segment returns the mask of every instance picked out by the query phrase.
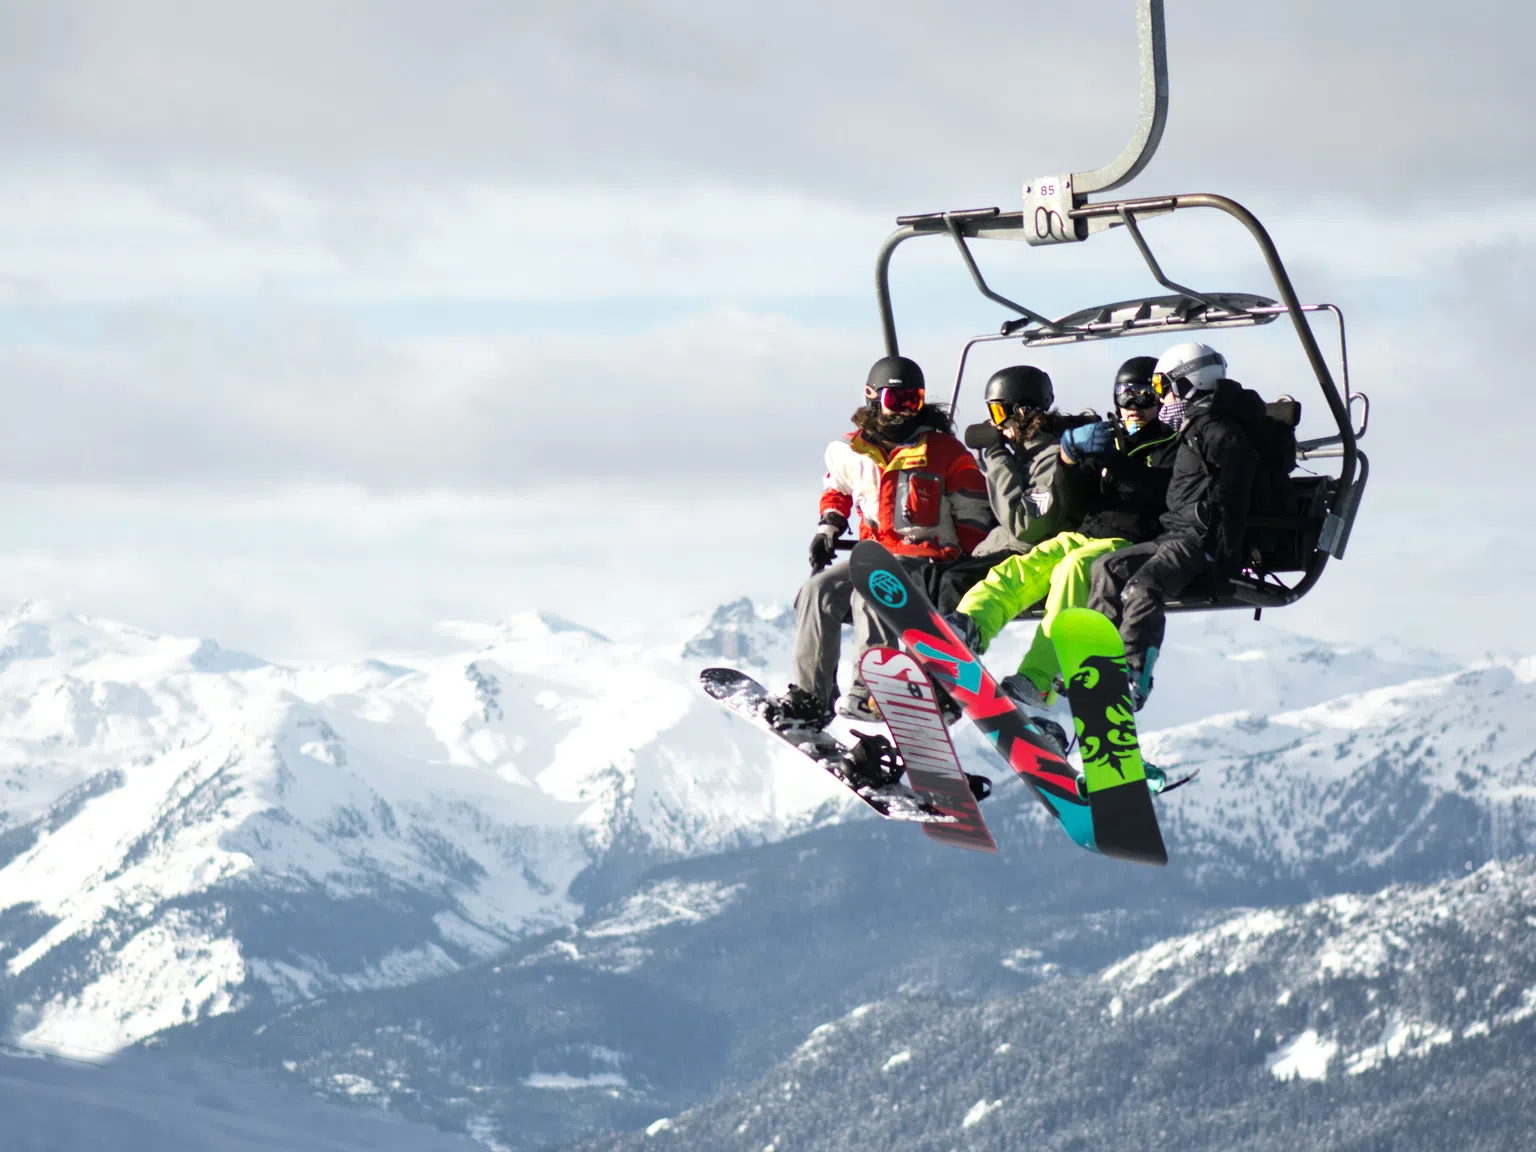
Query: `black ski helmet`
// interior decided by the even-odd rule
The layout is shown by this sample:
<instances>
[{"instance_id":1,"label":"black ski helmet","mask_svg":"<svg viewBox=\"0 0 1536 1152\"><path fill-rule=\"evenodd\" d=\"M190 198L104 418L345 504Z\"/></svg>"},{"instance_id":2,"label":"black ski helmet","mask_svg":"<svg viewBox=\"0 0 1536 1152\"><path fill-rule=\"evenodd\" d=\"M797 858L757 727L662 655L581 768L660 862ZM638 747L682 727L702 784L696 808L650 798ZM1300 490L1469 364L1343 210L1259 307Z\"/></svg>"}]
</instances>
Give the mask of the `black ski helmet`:
<instances>
[{"instance_id":1,"label":"black ski helmet","mask_svg":"<svg viewBox=\"0 0 1536 1152\"><path fill-rule=\"evenodd\" d=\"M866 395L877 396L882 388L925 389L924 375L919 365L911 359L900 356L886 356L876 361L870 370L866 382Z\"/></svg>"},{"instance_id":2,"label":"black ski helmet","mask_svg":"<svg viewBox=\"0 0 1536 1152\"><path fill-rule=\"evenodd\" d=\"M992 375L987 383L984 394L984 401L989 404L998 401L1010 409L1020 406L1041 410L1049 409L1054 400L1054 392L1050 376L1039 368L1028 365L1017 365L1002 369Z\"/></svg>"},{"instance_id":3,"label":"black ski helmet","mask_svg":"<svg viewBox=\"0 0 1536 1152\"><path fill-rule=\"evenodd\" d=\"M1117 371L1114 382L1113 401L1116 408L1143 407L1149 399L1155 403L1157 396L1152 380L1157 362L1157 358L1150 356L1138 356L1126 360Z\"/></svg>"}]
</instances>

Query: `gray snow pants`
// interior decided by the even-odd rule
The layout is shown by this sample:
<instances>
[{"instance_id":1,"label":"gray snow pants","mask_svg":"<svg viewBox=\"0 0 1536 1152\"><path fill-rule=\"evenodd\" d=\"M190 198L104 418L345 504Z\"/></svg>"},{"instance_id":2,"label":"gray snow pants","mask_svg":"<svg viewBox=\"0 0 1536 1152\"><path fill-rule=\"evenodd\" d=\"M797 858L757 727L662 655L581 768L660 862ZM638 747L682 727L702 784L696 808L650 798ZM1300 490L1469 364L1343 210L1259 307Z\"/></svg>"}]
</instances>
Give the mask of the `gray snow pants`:
<instances>
[{"instance_id":1,"label":"gray snow pants","mask_svg":"<svg viewBox=\"0 0 1536 1152\"><path fill-rule=\"evenodd\" d=\"M810 577L800 589L795 602L797 625L794 653L794 683L817 696L830 707L838 696L837 674L840 652L842 624L851 614L857 659L871 646L899 646L899 636L885 625L855 592L847 562L834 565ZM907 560L906 566L916 574L916 563Z\"/></svg>"}]
</instances>

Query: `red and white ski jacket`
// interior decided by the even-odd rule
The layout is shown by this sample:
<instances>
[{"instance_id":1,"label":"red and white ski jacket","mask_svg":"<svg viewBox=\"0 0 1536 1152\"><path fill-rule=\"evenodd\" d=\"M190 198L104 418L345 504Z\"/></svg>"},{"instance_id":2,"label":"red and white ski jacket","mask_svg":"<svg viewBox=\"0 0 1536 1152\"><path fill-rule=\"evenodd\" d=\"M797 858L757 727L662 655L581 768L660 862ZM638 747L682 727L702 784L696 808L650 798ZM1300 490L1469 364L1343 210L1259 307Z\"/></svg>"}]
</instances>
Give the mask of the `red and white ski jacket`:
<instances>
[{"instance_id":1,"label":"red and white ski jacket","mask_svg":"<svg viewBox=\"0 0 1536 1152\"><path fill-rule=\"evenodd\" d=\"M985 480L973 456L953 435L928 429L909 442L887 449L864 438L862 432L851 432L828 446L820 513L835 512L848 519L856 506L861 518L859 539L876 539L894 554L949 559L970 553L987 533L991 520Z\"/></svg>"}]
</instances>

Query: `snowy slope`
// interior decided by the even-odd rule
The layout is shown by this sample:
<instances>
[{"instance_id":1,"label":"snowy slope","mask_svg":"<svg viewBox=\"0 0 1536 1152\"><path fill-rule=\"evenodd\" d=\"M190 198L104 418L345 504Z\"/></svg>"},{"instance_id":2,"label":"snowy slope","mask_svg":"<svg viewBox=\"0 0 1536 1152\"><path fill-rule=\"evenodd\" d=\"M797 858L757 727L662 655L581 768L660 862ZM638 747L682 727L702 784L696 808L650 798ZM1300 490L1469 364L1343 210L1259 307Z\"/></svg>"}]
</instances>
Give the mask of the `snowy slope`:
<instances>
[{"instance_id":1,"label":"snowy slope","mask_svg":"<svg viewBox=\"0 0 1536 1152\"><path fill-rule=\"evenodd\" d=\"M198 1152L478 1152L484 1145L381 1115L370 1115L317 1100L296 1088L225 1064L174 1060L139 1052L99 1067L0 1048L0 1112L5 1118L3 1145L8 1152L56 1152L61 1149L89 1149L116 1152L163 1152L183 1149Z\"/></svg>"},{"instance_id":2,"label":"snowy slope","mask_svg":"<svg viewBox=\"0 0 1536 1152\"><path fill-rule=\"evenodd\" d=\"M500 950L509 939L573 919L581 909L569 890L574 879L616 845L664 858L787 833L847 807L840 789L702 698L678 654L631 649L550 617L528 614L505 623L482 650L412 670L376 663L299 670L276 667L205 642L159 637L27 605L0 623L0 951L22 1034L31 1042L103 1052L188 1018L234 1008L256 993L283 999L407 982Z\"/></svg>"},{"instance_id":3,"label":"snowy slope","mask_svg":"<svg viewBox=\"0 0 1536 1152\"><path fill-rule=\"evenodd\" d=\"M159 637L30 605L0 621L0 958L17 1031L31 1043L102 1052L184 1021L260 1002L282 1004L339 991L397 986L459 969L531 933L573 922L593 897L592 876L619 868L618 891L647 864L785 837L825 821L867 817L837 786L696 690L697 669L715 662L751 667L776 688L788 680L789 615L739 602L722 606L686 644L616 643L550 615L525 614L483 631L475 650L406 667L375 660L333 667L283 668L197 640ZM1292 708L1445 670L1434 655L1330 647L1227 615L1175 631L1160 677L1159 698L1216 708ZM1331 772L1324 722L1276 789L1294 791L1292 823L1279 833L1259 807L1235 822L1222 805L1246 795L1243 772L1281 771L1273 742L1282 726L1234 716L1168 732L1166 760L1208 762L1205 776L1171 815L1175 842L1244 846L1255 865L1288 861L1352 794ZM989 659L998 668L1029 631L1018 627ZM990 766L989 753L966 731L966 755ZM1468 699L1454 722L1476 724L1480 704Z\"/></svg>"},{"instance_id":4,"label":"snowy slope","mask_svg":"<svg viewBox=\"0 0 1536 1152\"><path fill-rule=\"evenodd\" d=\"M919 996L864 1005L813 1030L796 1051L746 1092L652 1123L641 1132L592 1141L583 1148L957 1148L976 1149L1120 1147L1239 1149L1523 1149L1536 1137L1527 1084L1536 1064L1536 865L1524 859L1428 886L1394 886L1370 896L1337 896L1283 909L1248 912L1156 945L1088 977L1051 980L1024 995L965 1005Z\"/></svg>"},{"instance_id":5,"label":"snowy slope","mask_svg":"<svg viewBox=\"0 0 1536 1152\"><path fill-rule=\"evenodd\" d=\"M1364 692L1272 716L1238 712L1155 734L1145 740L1149 759L1174 771L1200 767L1200 780L1168 801L1164 823L1176 844L1196 857L1247 858L1258 866L1299 873L1337 868L1357 872L1381 871L1384 879L1438 875L1455 862L1530 852L1536 844L1536 660L1494 664Z\"/></svg>"},{"instance_id":6,"label":"snowy slope","mask_svg":"<svg viewBox=\"0 0 1536 1152\"><path fill-rule=\"evenodd\" d=\"M552 933L514 945L492 962L433 980L284 1009L227 1015L165 1042L287 1071L336 1099L373 1084L372 1101L452 1128L480 1124L508 1147L535 1147L616 1126L638 1125L754 1079L816 1024L863 1000L896 993L999 996L1066 972L1086 972L1229 908L1378 885L1396 877L1459 875L1464 860L1484 861L1492 850L1497 797L1416 787L1420 770L1390 742L1394 719L1374 701L1408 692L1416 724L1470 730L1501 701L1520 676L1440 675L1446 661L1390 649L1336 648L1227 616L1234 629L1190 628L1169 655L1209 681L1201 696L1232 707L1239 687L1287 716L1318 709L1358 715L1356 741L1386 750L1370 768L1335 764L1331 750L1284 765L1254 736L1282 723L1238 711L1166 730L1151 739L1166 762L1201 760L1203 778L1161 804L1175 858L1167 870L1140 869L1088 857L1066 842L1019 783L1005 778L968 725L955 730L975 764L1000 778L986 811L1001 851L986 859L929 844L912 828L865 824L678 862L611 892L613 902ZM770 684L787 680L785 620L739 603L724 606L693 639L652 655L663 666L730 662L753 667ZM1336 850L1296 847L1351 820ZM719 711L718 721L763 746L771 741ZM1178 666L1158 691L1182 699ZM1330 677L1356 694L1330 700ZM662 1004L672 1024L652 1026Z\"/></svg>"},{"instance_id":7,"label":"snowy slope","mask_svg":"<svg viewBox=\"0 0 1536 1152\"><path fill-rule=\"evenodd\" d=\"M1205 931L1165 941L1106 970L1099 979L1112 994L1104 1010L1108 1019L1141 1018L1169 1010L1194 989L1258 978L1274 1010L1272 1027L1260 1031L1265 1069L1277 1080L1325 1080L1332 1076L1358 1076L1395 1061L1410 1061L1443 1047L1474 1044L1536 1016L1536 867L1529 858L1489 864L1466 877L1423 887L1395 885L1369 895L1340 895L1288 909L1264 910L1235 918Z\"/></svg>"},{"instance_id":8,"label":"snowy slope","mask_svg":"<svg viewBox=\"0 0 1536 1152\"><path fill-rule=\"evenodd\" d=\"M1333 643L1295 634L1266 620L1256 623L1245 610L1170 616L1166 641L1156 670L1155 690L1138 722L1145 733L1237 710L1266 714L1303 707L1365 690L1455 671L1456 663L1439 654L1386 641L1370 645ZM984 657L989 668L998 676L1014 671L1033 634L1033 625L1021 622L1008 627Z\"/></svg>"}]
</instances>

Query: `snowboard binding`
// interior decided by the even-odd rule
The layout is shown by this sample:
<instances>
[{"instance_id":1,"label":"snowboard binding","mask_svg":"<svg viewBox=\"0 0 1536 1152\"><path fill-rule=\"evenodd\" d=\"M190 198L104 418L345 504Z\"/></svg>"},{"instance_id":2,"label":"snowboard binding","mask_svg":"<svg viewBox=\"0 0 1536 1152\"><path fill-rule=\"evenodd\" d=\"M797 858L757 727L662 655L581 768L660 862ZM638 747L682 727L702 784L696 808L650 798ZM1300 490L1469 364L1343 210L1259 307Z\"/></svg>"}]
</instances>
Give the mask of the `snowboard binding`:
<instances>
[{"instance_id":1,"label":"snowboard binding","mask_svg":"<svg viewBox=\"0 0 1536 1152\"><path fill-rule=\"evenodd\" d=\"M898 783L905 772L905 766L895 745L885 736L853 731L855 743L851 748L845 771L849 782L855 789L873 788L878 789L889 787Z\"/></svg>"},{"instance_id":2,"label":"snowboard binding","mask_svg":"<svg viewBox=\"0 0 1536 1152\"><path fill-rule=\"evenodd\" d=\"M846 771L851 785L856 789L880 789L896 785L905 773L905 766L898 749L886 736L854 732L855 743L850 750ZM964 773L967 785L974 799L979 802L988 798L992 792L992 780L984 775Z\"/></svg>"}]
</instances>

